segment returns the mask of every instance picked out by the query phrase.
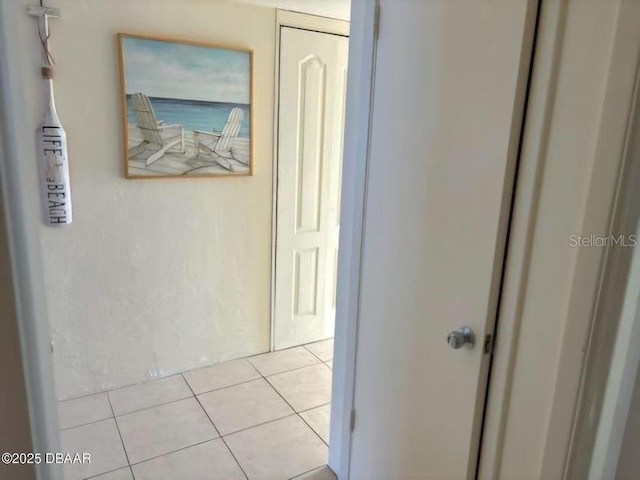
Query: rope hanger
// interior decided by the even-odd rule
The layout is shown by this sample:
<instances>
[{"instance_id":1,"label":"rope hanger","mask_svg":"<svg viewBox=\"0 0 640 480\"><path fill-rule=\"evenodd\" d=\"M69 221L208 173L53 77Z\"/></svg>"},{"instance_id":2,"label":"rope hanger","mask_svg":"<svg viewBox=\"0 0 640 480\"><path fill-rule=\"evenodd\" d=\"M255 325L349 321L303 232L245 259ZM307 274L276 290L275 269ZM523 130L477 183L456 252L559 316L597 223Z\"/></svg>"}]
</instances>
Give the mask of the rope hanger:
<instances>
[{"instance_id":1,"label":"rope hanger","mask_svg":"<svg viewBox=\"0 0 640 480\"><path fill-rule=\"evenodd\" d=\"M49 23L49 18L59 18L59 10L55 8L44 7L43 0L40 0L40 6L28 6L28 13L29 15L38 17L37 27L38 35L42 49L43 63L45 67L50 67L55 64L55 62L50 50L49 43L50 34Z\"/></svg>"}]
</instances>

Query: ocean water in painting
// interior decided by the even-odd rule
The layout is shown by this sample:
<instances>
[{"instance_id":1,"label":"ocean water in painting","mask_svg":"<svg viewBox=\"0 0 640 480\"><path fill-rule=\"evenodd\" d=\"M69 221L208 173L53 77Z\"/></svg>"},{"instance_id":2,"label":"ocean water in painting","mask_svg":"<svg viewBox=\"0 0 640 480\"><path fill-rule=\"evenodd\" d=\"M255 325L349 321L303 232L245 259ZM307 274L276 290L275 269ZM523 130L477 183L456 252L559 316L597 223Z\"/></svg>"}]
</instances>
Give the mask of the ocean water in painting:
<instances>
[{"instance_id":1,"label":"ocean water in painting","mask_svg":"<svg viewBox=\"0 0 640 480\"><path fill-rule=\"evenodd\" d=\"M249 105L243 104L216 102L186 100L166 98L149 97L157 119L168 125L173 124L180 124L187 131L221 132L232 109L237 106L244 112L244 118L238 136L242 138L250 138L250 110ZM128 122L134 126L137 122L136 115L132 108L131 95L127 95L128 113Z\"/></svg>"}]
</instances>

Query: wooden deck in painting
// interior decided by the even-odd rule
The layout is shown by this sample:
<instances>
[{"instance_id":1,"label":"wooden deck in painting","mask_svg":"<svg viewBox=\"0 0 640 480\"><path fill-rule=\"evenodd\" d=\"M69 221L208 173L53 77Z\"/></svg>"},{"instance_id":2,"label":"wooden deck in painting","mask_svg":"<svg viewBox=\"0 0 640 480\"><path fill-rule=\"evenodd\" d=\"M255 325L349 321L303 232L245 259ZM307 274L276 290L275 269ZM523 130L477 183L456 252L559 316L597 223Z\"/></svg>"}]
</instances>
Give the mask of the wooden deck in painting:
<instances>
[{"instance_id":1,"label":"wooden deck in painting","mask_svg":"<svg viewBox=\"0 0 640 480\"><path fill-rule=\"evenodd\" d=\"M192 132L185 132L185 141L186 149L185 153L173 150L168 151L150 166L146 166L146 160L158 150L158 146L149 144L142 146L143 140L138 127L134 125L129 125L128 132L128 164L129 176L140 177L167 176L226 175L230 176L239 175L246 175L250 170L244 163L249 164L250 158L250 149L249 138L235 138L232 143L231 152L233 158L228 159L235 171L230 171L217 164L213 155L200 154L196 159Z\"/></svg>"}]
</instances>

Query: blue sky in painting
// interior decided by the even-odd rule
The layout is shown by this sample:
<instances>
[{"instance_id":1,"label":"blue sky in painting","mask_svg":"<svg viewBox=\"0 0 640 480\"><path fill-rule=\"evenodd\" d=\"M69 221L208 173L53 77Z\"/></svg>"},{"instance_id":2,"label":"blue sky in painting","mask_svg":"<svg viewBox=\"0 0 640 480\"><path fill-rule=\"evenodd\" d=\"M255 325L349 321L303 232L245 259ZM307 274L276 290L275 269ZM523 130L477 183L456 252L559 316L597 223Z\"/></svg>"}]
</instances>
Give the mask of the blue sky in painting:
<instances>
[{"instance_id":1,"label":"blue sky in painting","mask_svg":"<svg viewBox=\"0 0 640 480\"><path fill-rule=\"evenodd\" d=\"M250 100L250 57L248 53L182 44L125 37L122 39L124 56L126 94L141 92L152 97L157 97L248 104Z\"/></svg>"}]
</instances>

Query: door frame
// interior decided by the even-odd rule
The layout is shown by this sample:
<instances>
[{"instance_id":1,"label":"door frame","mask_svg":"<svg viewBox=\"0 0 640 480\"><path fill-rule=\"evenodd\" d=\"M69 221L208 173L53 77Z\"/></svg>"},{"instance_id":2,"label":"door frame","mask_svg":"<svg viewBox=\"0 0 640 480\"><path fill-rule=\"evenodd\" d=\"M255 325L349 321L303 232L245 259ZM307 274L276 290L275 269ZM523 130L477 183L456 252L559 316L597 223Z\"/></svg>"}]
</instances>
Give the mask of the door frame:
<instances>
[{"instance_id":1,"label":"door frame","mask_svg":"<svg viewBox=\"0 0 640 480\"><path fill-rule=\"evenodd\" d=\"M568 295L558 306L560 310L555 328L532 326L526 322L537 315L544 317L548 310L535 302L533 265L545 255L553 257L566 250L564 245L540 247L541 216L545 204L565 204L570 202L560 185L548 186L544 168L555 159L555 173L565 174L575 166L557 166L557 158L574 152L570 145L584 141L585 133L593 135L592 147L581 161L588 175L578 181L583 200L565 210L575 217L580 233L609 232L617 192L637 68L639 61L637 50L640 36L636 18L623 11L635 1L606 2L595 9L587 2L568 0L551 1L542 0L537 39L519 169L499 316L499 326L490 381L478 475L479 479L494 479L510 473L527 471L527 478L565 478L586 351L590 336L606 252L596 248L575 248L569 273L561 280L554 279L564 266L546 273L549 286L567 291ZM581 103L586 96L602 102L591 110L587 122L576 122L576 118L557 111ZM599 39L603 50L592 54L593 66L578 72L586 61L571 71L584 48L584 40ZM536 392L528 389L520 379L532 374L531 366L548 357L543 379L535 381ZM601 85L582 85L581 77L591 75L604 79ZM611 30L597 32L592 26L610 22ZM511 441L519 437L530 445L525 451ZM563 139L553 139L553 130L563 132ZM548 377L546 368L554 368Z\"/></svg>"},{"instance_id":2,"label":"door frame","mask_svg":"<svg viewBox=\"0 0 640 480\"><path fill-rule=\"evenodd\" d=\"M595 309L588 349L583 372L570 450L566 470L566 479L599 478L615 478L621 449L640 360L640 352L637 347L640 336L640 318L637 300L628 295L637 289L629 286L633 283L637 285L638 281L632 278L632 270L639 265L638 250L633 248L609 248L605 250L602 276L599 286L599 297ZM640 190L632 181L640 177L640 104L639 99L640 69L636 77L634 98L620 173L616 204L614 208L611 230L611 235L621 235L636 231L638 224L638 209L629 206L640 202Z\"/></svg>"},{"instance_id":3,"label":"door frame","mask_svg":"<svg viewBox=\"0 0 640 480\"><path fill-rule=\"evenodd\" d=\"M628 274L620 276L618 272L626 272L631 268L632 260L630 252L608 248L603 254L601 278L598 287L599 294L589 329L588 345L583 364L572 432L571 443L565 468L566 479L584 478L584 472L589 472L597 440L600 421L605 409L619 428L621 420L626 420L626 412L632 393L622 387L621 377L627 377L637 366L637 357L632 359L616 353L616 340L623 325L630 332L638 329L638 317L626 323L621 312L628 280ZM631 187L625 184L626 171L639 167L631 165L639 159L630 156L639 152L629 151L630 145L637 144L640 133L640 58L634 48L640 44L640 32L636 31L640 19L640 8L622 10L630 7L631 2L624 0L620 12L613 55L610 81L607 89L611 107L619 103L616 117L614 108L609 108L608 117L603 118L603 125L613 124L613 134L620 135L624 129L623 144L619 153L620 163L616 196L612 209L609 230L614 234L629 227L629 222L634 220L624 211L623 191ZM616 468L620 444L608 441L610 448L597 458L600 468ZM625 366L622 374L612 385L609 374L611 365L614 361ZM621 395L616 402L605 403L606 399L613 400L614 396L606 391L609 385ZM640 190L631 190L625 194L637 201L640 197ZM636 62L628 61L636 54ZM631 376L627 381L635 382L635 377ZM616 433L608 431L610 439Z\"/></svg>"},{"instance_id":4,"label":"door frame","mask_svg":"<svg viewBox=\"0 0 640 480\"><path fill-rule=\"evenodd\" d=\"M271 272L270 339L269 352L275 351L275 334L276 322L275 318L276 288L277 207L278 187L278 151L279 117L279 95L281 31L283 27L288 27L317 32L344 36L348 37L350 25L348 21L278 9L276 13L275 32L275 72L273 114L274 116L273 127L272 199Z\"/></svg>"},{"instance_id":5,"label":"door frame","mask_svg":"<svg viewBox=\"0 0 640 480\"><path fill-rule=\"evenodd\" d=\"M273 112L274 116L273 148L272 203L271 284L270 338L270 352L275 350L276 245L277 233L278 159L280 55L281 28L286 27L296 28L330 34L349 36L349 55L346 128L349 121L350 97L356 91L360 102L365 101L369 105L369 94L363 95L371 81L372 71L371 66L352 65L351 59L366 57L370 61L373 57L374 40L373 35L366 36L365 31L372 32L374 21L370 0L355 0L352 5L352 12L366 9L369 16L352 16L358 29L350 33L350 22L280 9L276 10L275 35L275 71ZM352 408L355 383L355 368L356 328L345 315L339 328L337 311L334 354L331 423L332 431L329 447L329 466L342 478L348 478L350 435L350 413ZM350 174L343 158L343 168L341 202L341 229L339 255L344 247L343 240L354 227L352 221L358 223L357 215L350 215L346 221L345 212L353 209L353 202L364 204L364 191L353 197L350 186L364 181L366 167ZM367 107L366 115L359 118L350 129L365 137L364 143L368 142L369 111ZM354 152L354 162L360 163L363 158L366 163L366 151L358 150ZM340 277L345 274L340 267L345 261L339 259L338 276L338 293L342 284ZM359 259L360 245L359 241L353 246ZM362 229L363 211L360 205L360 226L358 232ZM357 91L349 85L362 85L362 91ZM337 293L337 303L339 306L343 295ZM359 276L354 291L358 290ZM345 153L348 148L345 135ZM344 186L349 181L349 187Z\"/></svg>"}]
</instances>

